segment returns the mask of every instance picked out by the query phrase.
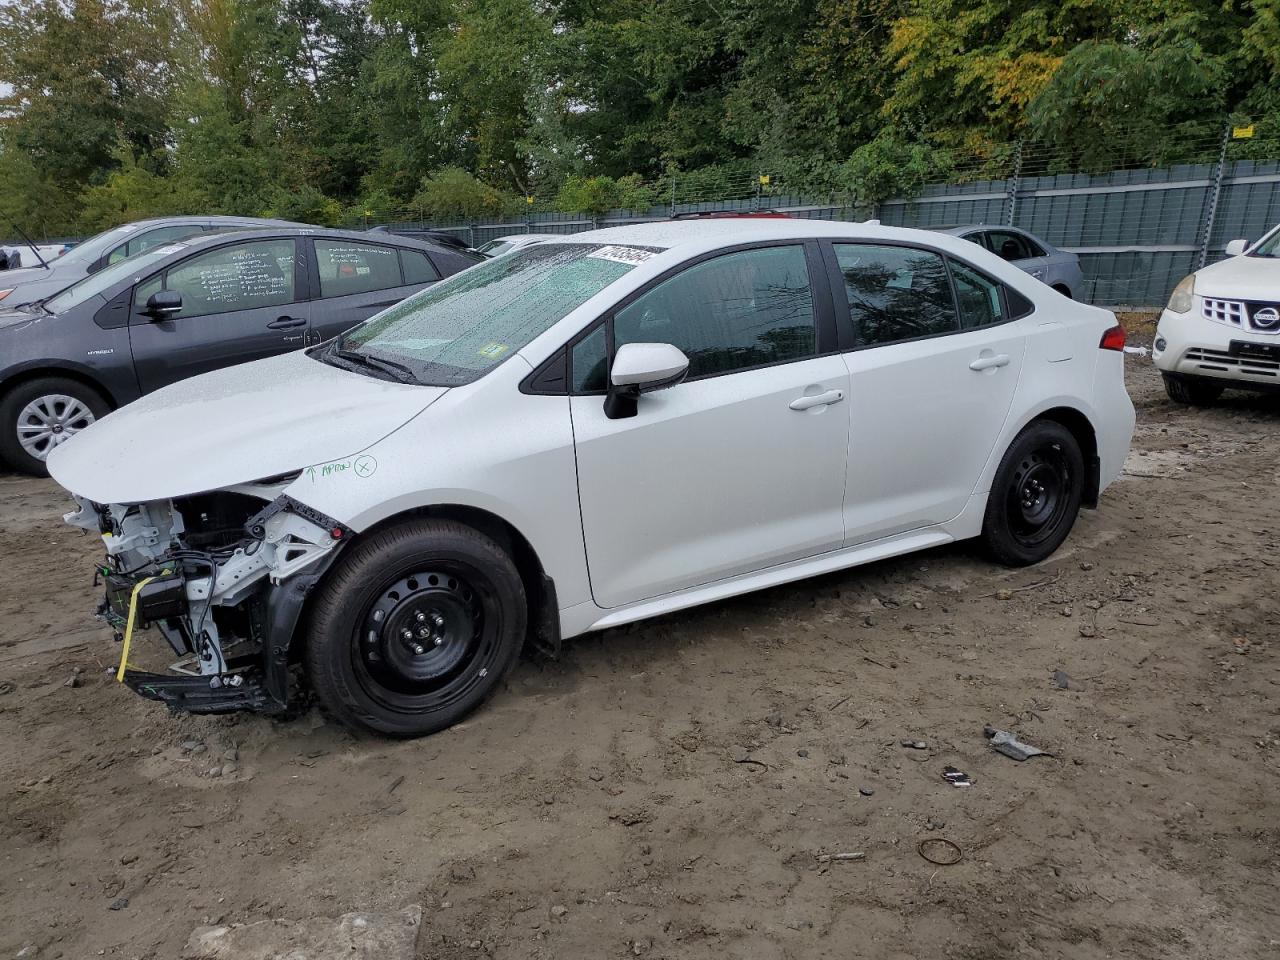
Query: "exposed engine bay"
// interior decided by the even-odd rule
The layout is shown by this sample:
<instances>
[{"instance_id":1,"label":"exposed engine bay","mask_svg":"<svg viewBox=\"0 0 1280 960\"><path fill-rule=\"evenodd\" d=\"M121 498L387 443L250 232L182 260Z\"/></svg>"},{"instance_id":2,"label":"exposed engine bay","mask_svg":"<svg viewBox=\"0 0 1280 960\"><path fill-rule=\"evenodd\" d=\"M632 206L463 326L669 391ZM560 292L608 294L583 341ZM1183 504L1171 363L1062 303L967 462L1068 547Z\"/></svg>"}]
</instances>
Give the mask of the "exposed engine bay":
<instances>
[{"instance_id":1,"label":"exposed engine bay","mask_svg":"<svg viewBox=\"0 0 1280 960\"><path fill-rule=\"evenodd\" d=\"M283 493L294 474L206 493L139 504L98 504L76 495L77 510L64 516L67 523L102 535L107 559L97 572L106 589L97 614L114 629L123 646L118 678L142 695L192 712L224 712L234 710L283 711L288 699L288 650L305 595L334 558L350 530ZM135 633L155 627L178 658L164 674L138 671L127 662Z\"/></svg>"}]
</instances>

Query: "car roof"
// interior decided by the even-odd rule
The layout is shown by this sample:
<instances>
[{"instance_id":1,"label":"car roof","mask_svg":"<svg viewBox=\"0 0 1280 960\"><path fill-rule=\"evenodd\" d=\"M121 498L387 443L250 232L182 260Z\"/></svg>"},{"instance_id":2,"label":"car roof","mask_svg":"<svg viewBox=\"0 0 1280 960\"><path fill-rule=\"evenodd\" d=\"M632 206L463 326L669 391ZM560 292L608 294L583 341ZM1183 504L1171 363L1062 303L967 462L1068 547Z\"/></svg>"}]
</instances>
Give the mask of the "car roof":
<instances>
[{"instance_id":1,"label":"car roof","mask_svg":"<svg viewBox=\"0 0 1280 960\"><path fill-rule=\"evenodd\" d=\"M183 244L189 249L198 249L233 240L311 236L318 239L345 240L364 243L387 244L426 251L447 253L466 256L467 252L427 239L403 236L391 233L378 234L371 238L368 231L354 230L343 230L319 227L292 225L286 228L228 231L204 235L200 235L173 242Z\"/></svg>"},{"instance_id":2,"label":"car roof","mask_svg":"<svg viewBox=\"0 0 1280 960\"><path fill-rule=\"evenodd\" d=\"M258 224L270 226L295 227L304 227L308 224L282 219L219 215L193 215L186 215L150 218L134 221L121 225L135 228L194 223L207 223L233 225L244 224Z\"/></svg>"}]
</instances>

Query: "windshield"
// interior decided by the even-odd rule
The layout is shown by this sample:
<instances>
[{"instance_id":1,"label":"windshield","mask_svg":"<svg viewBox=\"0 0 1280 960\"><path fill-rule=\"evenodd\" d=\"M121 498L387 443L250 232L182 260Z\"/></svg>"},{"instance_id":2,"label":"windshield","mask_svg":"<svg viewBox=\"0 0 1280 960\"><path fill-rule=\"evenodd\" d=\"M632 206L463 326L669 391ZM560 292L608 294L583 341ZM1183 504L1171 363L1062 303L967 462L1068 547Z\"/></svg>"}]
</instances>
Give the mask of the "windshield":
<instances>
[{"instance_id":1,"label":"windshield","mask_svg":"<svg viewBox=\"0 0 1280 960\"><path fill-rule=\"evenodd\" d=\"M478 252L493 257L505 252L512 247L512 242L505 240L493 240L478 248Z\"/></svg>"},{"instance_id":2,"label":"windshield","mask_svg":"<svg viewBox=\"0 0 1280 960\"><path fill-rule=\"evenodd\" d=\"M119 244L125 242L141 228L136 225L124 225L96 235L72 248L68 252L57 258L59 263L79 263L87 265L92 263Z\"/></svg>"},{"instance_id":3,"label":"windshield","mask_svg":"<svg viewBox=\"0 0 1280 960\"><path fill-rule=\"evenodd\" d=\"M449 387L476 380L545 330L657 252L647 247L592 244L547 244L528 247L507 256L479 264L425 290L363 323L333 341L332 354L348 351L395 362L409 368L420 383Z\"/></svg>"},{"instance_id":4,"label":"windshield","mask_svg":"<svg viewBox=\"0 0 1280 960\"><path fill-rule=\"evenodd\" d=\"M1280 259L1280 227L1272 231L1270 236L1263 240L1256 249L1251 252L1251 256L1267 257Z\"/></svg>"},{"instance_id":5,"label":"windshield","mask_svg":"<svg viewBox=\"0 0 1280 960\"><path fill-rule=\"evenodd\" d=\"M46 301L44 306L56 314L70 309L107 290L122 280L132 277L136 280L142 279L153 265L185 247L181 242L154 248L130 258L111 265L75 283Z\"/></svg>"}]
</instances>

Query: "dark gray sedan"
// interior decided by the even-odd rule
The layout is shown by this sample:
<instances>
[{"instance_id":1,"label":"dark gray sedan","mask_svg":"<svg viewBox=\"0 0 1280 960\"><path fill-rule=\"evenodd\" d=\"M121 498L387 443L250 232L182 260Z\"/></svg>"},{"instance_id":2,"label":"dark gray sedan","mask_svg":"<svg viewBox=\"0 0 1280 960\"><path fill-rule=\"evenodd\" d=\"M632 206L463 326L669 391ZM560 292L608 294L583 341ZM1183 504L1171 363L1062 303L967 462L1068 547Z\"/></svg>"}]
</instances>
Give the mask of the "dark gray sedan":
<instances>
[{"instance_id":1,"label":"dark gray sedan","mask_svg":"<svg viewBox=\"0 0 1280 960\"><path fill-rule=\"evenodd\" d=\"M168 384L207 371L325 341L435 281L484 260L477 254L409 238L313 228L276 229L193 237L155 247L97 271L49 299L0 314L0 458L23 473L44 474L44 460L51 449L110 410Z\"/></svg>"},{"instance_id":2,"label":"dark gray sedan","mask_svg":"<svg viewBox=\"0 0 1280 960\"><path fill-rule=\"evenodd\" d=\"M958 236L976 243L1066 296L1078 300L1083 292L1083 278L1078 255L1060 249L1017 227L985 225L980 224L951 228L940 232Z\"/></svg>"}]
</instances>

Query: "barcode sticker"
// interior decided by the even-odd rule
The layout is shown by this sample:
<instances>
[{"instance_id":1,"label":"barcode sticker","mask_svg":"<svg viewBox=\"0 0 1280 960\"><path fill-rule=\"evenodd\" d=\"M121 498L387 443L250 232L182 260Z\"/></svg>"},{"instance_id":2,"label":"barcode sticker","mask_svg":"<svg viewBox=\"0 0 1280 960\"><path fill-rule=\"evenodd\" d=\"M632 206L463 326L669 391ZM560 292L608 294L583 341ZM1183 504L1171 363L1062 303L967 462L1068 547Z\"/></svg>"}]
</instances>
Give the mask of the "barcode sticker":
<instances>
[{"instance_id":1,"label":"barcode sticker","mask_svg":"<svg viewBox=\"0 0 1280 960\"><path fill-rule=\"evenodd\" d=\"M633 266L638 265L646 261L654 255L653 251L632 247L617 245L609 245L600 248L587 255L592 258L603 259Z\"/></svg>"}]
</instances>

